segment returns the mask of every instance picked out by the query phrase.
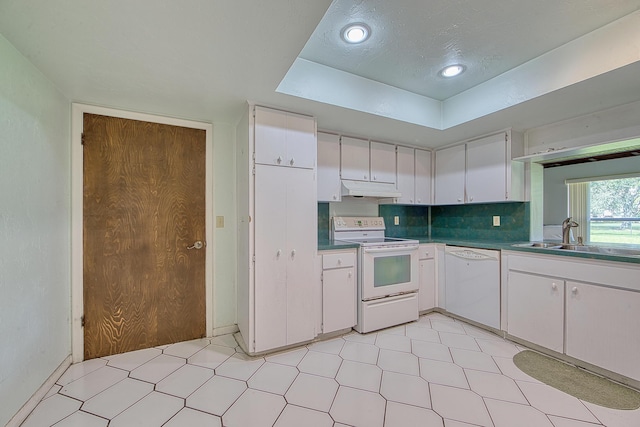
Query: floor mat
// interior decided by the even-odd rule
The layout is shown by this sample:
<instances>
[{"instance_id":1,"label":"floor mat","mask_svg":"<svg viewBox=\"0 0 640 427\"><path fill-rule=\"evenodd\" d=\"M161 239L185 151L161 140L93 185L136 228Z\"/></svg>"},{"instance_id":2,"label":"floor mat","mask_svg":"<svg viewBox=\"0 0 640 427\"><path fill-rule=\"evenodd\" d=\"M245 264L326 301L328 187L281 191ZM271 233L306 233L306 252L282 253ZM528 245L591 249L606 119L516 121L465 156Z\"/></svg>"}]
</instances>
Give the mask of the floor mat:
<instances>
[{"instance_id":1,"label":"floor mat","mask_svg":"<svg viewBox=\"0 0 640 427\"><path fill-rule=\"evenodd\" d=\"M530 350L525 350L515 355L513 361L518 368L530 376L544 383L584 401L609 408L623 410L632 410L640 407L640 393L637 391L558 360Z\"/></svg>"}]
</instances>

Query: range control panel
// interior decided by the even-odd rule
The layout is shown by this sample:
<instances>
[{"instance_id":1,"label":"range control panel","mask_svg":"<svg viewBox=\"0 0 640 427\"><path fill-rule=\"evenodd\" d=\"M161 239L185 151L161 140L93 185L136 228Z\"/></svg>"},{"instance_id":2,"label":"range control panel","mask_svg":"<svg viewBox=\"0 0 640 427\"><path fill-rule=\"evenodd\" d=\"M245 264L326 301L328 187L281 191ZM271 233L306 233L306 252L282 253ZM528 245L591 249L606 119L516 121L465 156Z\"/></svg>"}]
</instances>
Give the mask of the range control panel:
<instances>
[{"instance_id":1,"label":"range control panel","mask_svg":"<svg viewBox=\"0 0 640 427\"><path fill-rule=\"evenodd\" d=\"M384 218L380 217L333 217L332 222L333 230L338 231L370 230L385 230Z\"/></svg>"}]
</instances>

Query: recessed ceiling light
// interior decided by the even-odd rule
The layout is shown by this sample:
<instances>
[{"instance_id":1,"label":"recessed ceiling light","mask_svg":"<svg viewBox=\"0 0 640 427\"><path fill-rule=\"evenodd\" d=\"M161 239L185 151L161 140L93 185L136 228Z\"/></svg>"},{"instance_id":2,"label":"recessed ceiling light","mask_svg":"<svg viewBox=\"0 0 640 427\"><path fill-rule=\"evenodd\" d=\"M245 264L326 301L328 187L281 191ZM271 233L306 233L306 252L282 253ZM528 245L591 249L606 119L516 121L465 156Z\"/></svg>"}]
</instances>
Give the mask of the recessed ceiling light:
<instances>
[{"instance_id":1,"label":"recessed ceiling light","mask_svg":"<svg viewBox=\"0 0 640 427\"><path fill-rule=\"evenodd\" d=\"M361 43L368 39L371 32L368 26L362 23L356 24L351 24L345 27L342 31L342 39L348 43L354 44Z\"/></svg>"},{"instance_id":2,"label":"recessed ceiling light","mask_svg":"<svg viewBox=\"0 0 640 427\"><path fill-rule=\"evenodd\" d=\"M446 67L439 72L440 75L447 78L452 77L454 77L461 74L462 73L466 70L466 66L459 64L454 64L456 65L451 65Z\"/></svg>"}]
</instances>

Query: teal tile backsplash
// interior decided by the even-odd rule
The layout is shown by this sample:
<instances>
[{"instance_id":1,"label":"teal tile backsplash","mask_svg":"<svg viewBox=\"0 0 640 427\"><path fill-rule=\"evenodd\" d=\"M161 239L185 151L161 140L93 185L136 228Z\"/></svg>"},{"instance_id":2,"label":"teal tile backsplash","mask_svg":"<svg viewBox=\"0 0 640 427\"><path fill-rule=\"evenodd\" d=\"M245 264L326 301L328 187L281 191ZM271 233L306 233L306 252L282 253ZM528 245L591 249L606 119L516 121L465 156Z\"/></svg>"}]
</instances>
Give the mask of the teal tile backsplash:
<instances>
[{"instance_id":1,"label":"teal tile backsplash","mask_svg":"<svg viewBox=\"0 0 640 427\"><path fill-rule=\"evenodd\" d=\"M529 202L511 202L507 203L476 204L444 206L431 206L431 238L446 238L462 240L486 240L499 242L522 241L529 241L530 223ZM492 224L492 219L494 215L500 215L501 225L495 228Z\"/></svg>"},{"instance_id":2,"label":"teal tile backsplash","mask_svg":"<svg viewBox=\"0 0 640 427\"><path fill-rule=\"evenodd\" d=\"M379 216L383 217L385 222L386 230L385 234L389 237L429 237L429 231L428 214L429 206L395 205L379 205ZM394 225L394 217L399 216L399 225Z\"/></svg>"},{"instance_id":3,"label":"teal tile backsplash","mask_svg":"<svg viewBox=\"0 0 640 427\"><path fill-rule=\"evenodd\" d=\"M323 242L329 240L330 236L330 214L329 203L323 203L319 202L318 205L318 242Z\"/></svg>"}]
</instances>

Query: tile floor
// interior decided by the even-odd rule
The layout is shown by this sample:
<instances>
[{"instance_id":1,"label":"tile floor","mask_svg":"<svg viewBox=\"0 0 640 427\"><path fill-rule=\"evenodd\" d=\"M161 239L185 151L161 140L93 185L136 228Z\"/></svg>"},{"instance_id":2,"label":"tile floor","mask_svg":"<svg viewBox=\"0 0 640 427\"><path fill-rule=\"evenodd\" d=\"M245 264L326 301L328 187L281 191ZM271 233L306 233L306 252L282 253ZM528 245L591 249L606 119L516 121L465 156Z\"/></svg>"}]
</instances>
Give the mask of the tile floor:
<instances>
[{"instance_id":1,"label":"tile floor","mask_svg":"<svg viewBox=\"0 0 640 427\"><path fill-rule=\"evenodd\" d=\"M462 427L469 426L522 427L621 427L640 426L640 411L615 411L584 402L549 387L519 371L512 362L512 356L522 348L491 333L433 312L412 323L365 335L355 333L264 357L250 358L242 352L231 335L180 343L87 361L70 367L26 420L22 426L92 427L151 426L307 427L384 426Z\"/></svg>"}]
</instances>

